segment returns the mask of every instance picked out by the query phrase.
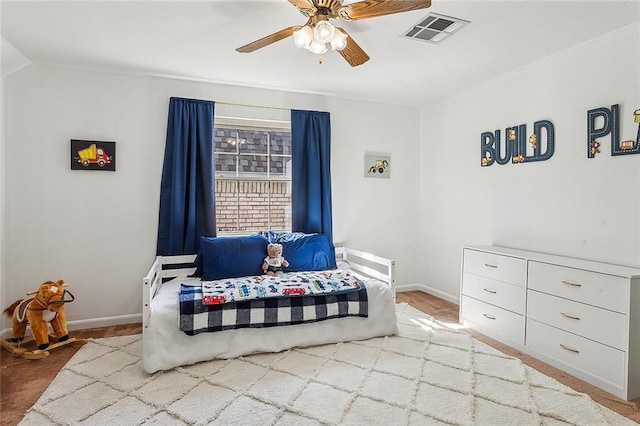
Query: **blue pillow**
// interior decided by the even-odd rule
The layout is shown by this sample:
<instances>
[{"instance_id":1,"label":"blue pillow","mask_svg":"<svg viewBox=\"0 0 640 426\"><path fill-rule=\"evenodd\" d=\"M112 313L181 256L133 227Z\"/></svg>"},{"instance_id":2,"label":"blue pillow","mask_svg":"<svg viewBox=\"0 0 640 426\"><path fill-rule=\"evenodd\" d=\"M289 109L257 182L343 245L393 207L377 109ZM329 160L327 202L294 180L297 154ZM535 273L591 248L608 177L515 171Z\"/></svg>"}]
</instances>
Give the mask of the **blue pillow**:
<instances>
[{"instance_id":1,"label":"blue pillow","mask_svg":"<svg viewBox=\"0 0 640 426\"><path fill-rule=\"evenodd\" d=\"M282 242L283 248L283 257L289 262L289 266L284 268L284 272L313 271L319 271L323 270L336 269L335 248L333 244L325 234L307 234L302 237L289 241Z\"/></svg>"},{"instance_id":2,"label":"blue pillow","mask_svg":"<svg viewBox=\"0 0 640 426\"><path fill-rule=\"evenodd\" d=\"M268 240L262 235L257 234L248 236L204 237L200 237L200 251L196 259L195 263L202 272L202 280L206 281L247 276L262 275L262 263L267 254L267 248Z\"/></svg>"}]
</instances>

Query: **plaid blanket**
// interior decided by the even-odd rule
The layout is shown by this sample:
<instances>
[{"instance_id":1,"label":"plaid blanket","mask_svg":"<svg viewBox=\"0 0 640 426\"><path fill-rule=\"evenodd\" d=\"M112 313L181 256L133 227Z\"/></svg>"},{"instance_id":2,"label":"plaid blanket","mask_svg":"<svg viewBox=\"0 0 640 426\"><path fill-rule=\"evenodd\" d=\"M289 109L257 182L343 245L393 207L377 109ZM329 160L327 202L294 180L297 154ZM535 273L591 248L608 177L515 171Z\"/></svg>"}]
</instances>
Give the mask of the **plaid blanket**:
<instances>
[{"instance_id":1,"label":"plaid blanket","mask_svg":"<svg viewBox=\"0 0 640 426\"><path fill-rule=\"evenodd\" d=\"M212 332L242 328L260 328L289 325L321 321L329 319L349 316L368 317L368 298L365 284L361 283L361 289L354 292L316 296L302 296L260 299L238 302L213 305L203 305L202 300L203 295L201 286L189 286L182 284L179 297L180 315L180 330L189 335L194 335L204 332Z\"/></svg>"}]
</instances>

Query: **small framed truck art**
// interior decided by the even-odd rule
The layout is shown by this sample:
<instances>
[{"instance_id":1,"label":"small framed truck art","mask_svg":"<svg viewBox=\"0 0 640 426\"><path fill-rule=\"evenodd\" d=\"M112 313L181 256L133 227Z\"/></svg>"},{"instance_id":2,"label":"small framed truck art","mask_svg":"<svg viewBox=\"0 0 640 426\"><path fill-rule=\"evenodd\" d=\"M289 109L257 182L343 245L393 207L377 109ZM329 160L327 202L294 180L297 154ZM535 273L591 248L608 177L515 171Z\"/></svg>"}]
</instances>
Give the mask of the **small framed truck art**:
<instances>
[{"instance_id":1,"label":"small framed truck art","mask_svg":"<svg viewBox=\"0 0 640 426\"><path fill-rule=\"evenodd\" d=\"M96 141L80 140L72 139L70 153L71 159L71 170L98 170L115 171L115 163L116 159L115 154L115 142Z\"/></svg>"}]
</instances>

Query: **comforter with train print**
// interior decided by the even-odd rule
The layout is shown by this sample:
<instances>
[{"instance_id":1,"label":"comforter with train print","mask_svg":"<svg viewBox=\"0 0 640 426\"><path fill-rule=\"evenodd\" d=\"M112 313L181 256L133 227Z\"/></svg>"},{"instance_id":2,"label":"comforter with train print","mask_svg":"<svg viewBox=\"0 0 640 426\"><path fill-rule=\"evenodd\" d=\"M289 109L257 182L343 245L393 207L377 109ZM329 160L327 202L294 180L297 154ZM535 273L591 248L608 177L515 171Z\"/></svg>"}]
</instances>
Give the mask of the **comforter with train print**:
<instances>
[{"instance_id":1,"label":"comforter with train print","mask_svg":"<svg viewBox=\"0 0 640 426\"><path fill-rule=\"evenodd\" d=\"M179 297L179 306L180 312L179 329L188 335L195 335L200 333L221 331L244 328L263 328L317 322L336 318L349 317L368 317L368 296L367 289L364 283L360 283L356 291L347 291L310 295L302 294L297 296L279 297L266 297L255 299L210 305L202 304L203 295L202 286L189 286L182 283ZM297 285L289 288L301 288ZM309 284L316 290L315 285Z\"/></svg>"},{"instance_id":2,"label":"comforter with train print","mask_svg":"<svg viewBox=\"0 0 640 426\"><path fill-rule=\"evenodd\" d=\"M202 303L206 305L214 305L258 299L280 297L303 296L313 296L329 294L339 294L358 291L362 287L362 282L348 271L338 269L336 270L292 272L279 274L274 276L263 275L202 282Z\"/></svg>"}]
</instances>

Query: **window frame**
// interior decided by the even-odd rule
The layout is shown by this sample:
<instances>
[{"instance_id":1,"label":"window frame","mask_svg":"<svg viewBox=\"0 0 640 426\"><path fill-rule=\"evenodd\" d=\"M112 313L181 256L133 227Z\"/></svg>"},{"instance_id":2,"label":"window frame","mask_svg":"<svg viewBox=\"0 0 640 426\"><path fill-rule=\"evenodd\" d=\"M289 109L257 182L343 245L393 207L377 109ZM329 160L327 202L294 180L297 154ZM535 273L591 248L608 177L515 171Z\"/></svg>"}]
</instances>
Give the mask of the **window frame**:
<instances>
[{"instance_id":1,"label":"window frame","mask_svg":"<svg viewBox=\"0 0 640 426\"><path fill-rule=\"evenodd\" d=\"M272 175L271 168L272 157L293 160L292 154L271 154L272 145L269 132L291 132L291 121L269 120L221 116L215 116L214 121L214 131L219 128L238 130L265 131L268 136L267 152L257 154L253 153L245 154L240 153L240 146L236 146L236 153L216 151L215 144L213 149L215 181L235 182L236 205L237 210L235 231L218 231L218 220L216 216L216 231L218 235L246 235L272 229L272 198L271 182L288 182L290 186L292 182L291 170L288 176L284 175L280 176ZM269 187L267 192L268 206L267 229L239 230L241 213L240 192L240 186L242 182L252 182L267 182ZM266 172L262 175L244 175L240 173L239 161L243 155L255 155L266 156L267 160ZM236 156L236 169L234 175L230 175L231 172L219 172L215 170L216 154L228 154ZM288 209L289 213L285 223L285 229L273 229L277 231L291 232L292 220L291 214L292 204L290 199ZM213 200L217 205L217 200ZM216 207L216 215L218 210Z\"/></svg>"}]
</instances>

